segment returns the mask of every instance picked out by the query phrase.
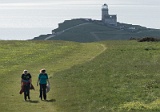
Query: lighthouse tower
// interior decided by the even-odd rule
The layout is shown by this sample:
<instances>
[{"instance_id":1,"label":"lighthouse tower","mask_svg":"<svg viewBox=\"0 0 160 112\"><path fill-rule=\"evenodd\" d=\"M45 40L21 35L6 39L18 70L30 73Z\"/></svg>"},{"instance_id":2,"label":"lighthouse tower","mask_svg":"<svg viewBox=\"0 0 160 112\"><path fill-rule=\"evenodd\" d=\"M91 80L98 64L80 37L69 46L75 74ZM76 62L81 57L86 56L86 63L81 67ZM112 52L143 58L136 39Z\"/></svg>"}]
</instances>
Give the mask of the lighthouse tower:
<instances>
[{"instance_id":1,"label":"lighthouse tower","mask_svg":"<svg viewBox=\"0 0 160 112\"><path fill-rule=\"evenodd\" d=\"M117 26L117 15L109 15L109 11L107 3L106 5L105 3L102 7L102 21L103 23L108 25Z\"/></svg>"},{"instance_id":2,"label":"lighthouse tower","mask_svg":"<svg viewBox=\"0 0 160 112\"><path fill-rule=\"evenodd\" d=\"M102 21L104 22L106 17L109 16L108 9L108 5L106 4L105 3L102 7Z\"/></svg>"}]
</instances>

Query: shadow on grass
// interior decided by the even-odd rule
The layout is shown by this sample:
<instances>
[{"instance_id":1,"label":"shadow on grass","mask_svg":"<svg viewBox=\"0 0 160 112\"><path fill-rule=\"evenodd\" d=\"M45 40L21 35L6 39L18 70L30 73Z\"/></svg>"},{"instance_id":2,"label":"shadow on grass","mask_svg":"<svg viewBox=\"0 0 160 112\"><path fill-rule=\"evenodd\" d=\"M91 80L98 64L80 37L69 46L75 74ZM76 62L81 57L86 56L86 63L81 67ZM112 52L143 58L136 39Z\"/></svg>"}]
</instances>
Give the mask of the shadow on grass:
<instances>
[{"instance_id":1,"label":"shadow on grass","mask_svg":"<svg viewBox=\"0 0 160 112\"><path fill-rule=\"evenodd\" d=\"M45 102L56 102L56 99L51 99L49 100L45 100Z\"/></svg>"},{"instance_id":2,"label":"shadow on grass","mask_svg":"<svg viewBox=\"0 0 160 112\"><path fill-rule=\"evenodd\" d=\"M35 100L31 100L27 102L31 103L39 103L39 101Z\"/></svg>"}]
</instances>

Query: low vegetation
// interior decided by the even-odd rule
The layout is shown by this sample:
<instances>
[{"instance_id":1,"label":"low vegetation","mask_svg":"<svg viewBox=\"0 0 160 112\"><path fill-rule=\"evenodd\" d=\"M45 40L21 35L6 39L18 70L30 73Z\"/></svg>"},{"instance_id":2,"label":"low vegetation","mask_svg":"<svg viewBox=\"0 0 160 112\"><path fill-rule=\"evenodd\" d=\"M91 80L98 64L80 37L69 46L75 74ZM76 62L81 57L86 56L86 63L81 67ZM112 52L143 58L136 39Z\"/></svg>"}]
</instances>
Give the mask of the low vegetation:
<instances>
[{"instance_id":1,"label":"low vegetation","mask_svg":"<svg viewBox=\"0 0 160 112\"><path fill-rule=\"evenodd\" d=\"M110 26L103 23L102 21L98 20L85 19L81 18L83 19L77 19L67 20L62 23L60 23L58 28L53 30L54 35L51 39L50 37L49 40L62 40L66 41L83 42L94 42L108 40L130 40L128 39L133 38L138 39L136 38L151 37L160 38L159 35L160 35L160 31L159 29L147 28L142 26L129 24L123 23L117 23L117 26ZM42 35L38 37L36 37L32 40L44 40L49 36L52 34L48 34L46 35Z\"/></svg>"},{"instance_id":2,"label":"low vegetation","mask_svg":"<svg viewBox=\"0 0 160 112\"><path fill-rule=\"evenodd\" d=\"M57 101L53 95L54 90L51 90L48 95L48 101L46 102L40 100L38 96L39 96L39 87L36 86L37 76L38 78L39 71L41 68L45 68L49 75L51 81L51 77L54 77L53 73L67 69L68 69L73 66L79 64L81 64L87 61L100 53L101 51L102 46L99 44L94 43L88 44L84 44L68 42L54 41L0 41L0 63L1 63L0 67L1 71L0 78L1 85L0 90L0 108L1 112L21 112L19 111L28 112L55 112L55 107L54 105ZM31 90L31 101L29 102L24 102L23 97L24 96L19 94L20 89L20 85L21 75L24 69L28 69L32 76L33 84L35 87L35 91ZM53 85L52 83L51 87L55 86L60 84Z\"/></svg>"},{"instance_id":3,"label":"low vegetation","mask_svg":"<svg viewBox=\"0 0 160 112\"><path fill-rule=\"evenodd\" d=\"M1 83L0 94L0 108L2 112L16 112L21 111L26 112L30 111L31 112L160 112L160 89L160 68L160 55L159 57L160 49L160 42L143 42L143 43L135 41L108 41L93 43L78 43L58 41L0 41L0 54L1 52L0 60L1 64L0 66L1 70L0 79ZM31 73L33 78L33 84L37 90L31 92L31 102L23 102L23 95L19 95L20 85L20 78L21 74L24 69L28 69ZM40 101L38 97L39 91L38 87L36 86L36 82L39 71L42 68L46 68L50 78L51 85L51 89L48 95L48 101Z\"/></svg>"},{"instance_id":4,"label":"low vegetation","mask_svg":"<svg viewBox=\"0 0 160 112\"><path fill-rule=\"evenodd\" d=\"M130 40L137 40L139 42L156 42L160 41L160 39L158 38L153 37L149 37L137 38L132 38L131 36Z\"/></svg>"},{"instance_id":5,"label":"low vegetation","mask_svg":"<svg viewBox=\"0 0 160 112\"><path fill-rule=\"evenodd\" d=\"M105 42L101 42L108 48L102 54L98 56L93 60L84 64L79 65L75 66L70 69L54 74L52 82L54 86L53 88L54 92L53 96L57 101L55 104L57 111L72 112L117 112L156 112L160 111L160 106L159 108L160 102L159 96L160 80L159 82L160 75L160 71L159 67L160 59L159 52L160 54L160 43L151 43L149 42L139 43L135 41L109 41ZM147 51L146 48L153 48Z\"/></svg>"}]
</instances>

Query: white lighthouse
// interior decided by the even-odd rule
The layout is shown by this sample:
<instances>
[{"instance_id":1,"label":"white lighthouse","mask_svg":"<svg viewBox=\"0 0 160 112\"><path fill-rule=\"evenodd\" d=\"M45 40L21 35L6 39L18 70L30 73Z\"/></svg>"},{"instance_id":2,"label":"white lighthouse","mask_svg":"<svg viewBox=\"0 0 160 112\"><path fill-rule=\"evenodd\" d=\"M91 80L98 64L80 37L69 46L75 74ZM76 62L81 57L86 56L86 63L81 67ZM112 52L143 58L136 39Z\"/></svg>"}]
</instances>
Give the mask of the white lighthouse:
<instances>
[{"instance_id":1,"label":"white lighthouse","mask_svg":"<svg viewBox=\"0 0 160 112\"><path fill-rule=\"evenodd\" d=\"M105 17L109 15L108 10L108 5L106 4L105 3L102 7L102 21L106 20L105 19Z\"/></svg>"},{"instance_id":2,"label":"white lighthouse","mask_svg":"<svg viewBox=\"0 0 160 112\"><path fill-rule=\"evenodd\" d=\"M103 5L102 6L102 22L109 25L116 26L117 26L117 15L109 15L109 11L108 6L109 5L105 4Z\"/></svg>"}]
</instances>

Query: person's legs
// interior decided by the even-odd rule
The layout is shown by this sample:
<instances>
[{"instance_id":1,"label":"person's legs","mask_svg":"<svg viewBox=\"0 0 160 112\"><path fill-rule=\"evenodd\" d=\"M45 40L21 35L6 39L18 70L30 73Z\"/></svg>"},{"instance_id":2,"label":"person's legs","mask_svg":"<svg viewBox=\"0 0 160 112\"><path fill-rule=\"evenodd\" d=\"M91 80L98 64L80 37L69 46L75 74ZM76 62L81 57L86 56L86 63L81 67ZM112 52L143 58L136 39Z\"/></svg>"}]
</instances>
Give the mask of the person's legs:
<instances>
[{"instance_id":1,"label":"person's legs","mask_svg":"<svg viewBox=\"0 0 160 112\"><path fill-rule=\"evenodd\" d=\"M41 99L42 101L42 84L40 84L40 96L39 96Z\"/></svg>"},{"instance_id":2,"label":"person's legs","mask_svg":"<svg viewBox=\"0 0 160 112\"><path fill-rule=\"evenodd\" d=\"M24 99L26 102L27 99L27 95L29 100L30 98L30 84L26 84L28 85L24 85Z\"/></svg>"},{"instance_id":3,"label":"person's legs","mask_svg":"<svg viewBox=\"0 0 160 112\"><path fill-rule=\"evenodd\" d=\"M30 98L30 84L28 84L27 87L27 94L29 100Z\"/></svg>"},{"instance_id":4,"label":"person's legs","mask_svg":"<svg viewBox=\"0 0 160 112\"><path fill-rule=\"evenodd\" d=\"M46 99L46 84L43 84L43 97L45 101Z\"/></svg>"},{"instance_id":5,"label":"person's legs","mask_svg":"<svg viewBox=\"0 0 160 112\"><path fill-rule=\"evenodd\" d=\"M24 85L24 99L26 102L27 98L27 87L28 86Z\"/></svg>"}]
</instances>

